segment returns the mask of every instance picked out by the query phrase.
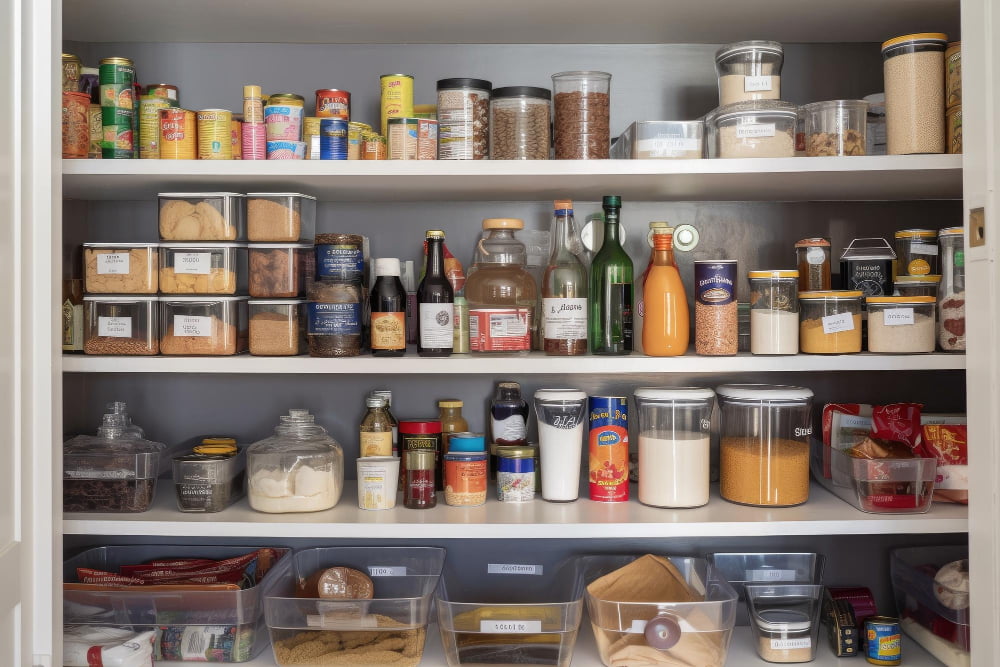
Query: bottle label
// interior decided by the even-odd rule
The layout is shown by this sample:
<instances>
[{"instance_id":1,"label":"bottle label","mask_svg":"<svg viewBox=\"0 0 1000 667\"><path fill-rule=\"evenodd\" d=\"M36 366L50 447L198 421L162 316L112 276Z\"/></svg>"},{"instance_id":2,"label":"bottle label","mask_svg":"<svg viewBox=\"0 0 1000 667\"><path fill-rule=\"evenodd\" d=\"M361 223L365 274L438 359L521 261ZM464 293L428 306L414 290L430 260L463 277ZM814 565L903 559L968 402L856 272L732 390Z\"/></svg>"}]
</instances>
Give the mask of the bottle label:
<instances>
[{"instance_id":1,"label":"bottle label","mask_svg":"<svg viewBox=\"0 0 1000 667\"><path fill-rule=\"evenodd\" d=\"M371 314L371 349L376 350L394 350L405 349L406 343L406 321L404 312L380 312Z\"/></svg>"},{"instance_id":2,"label":"bottle label","mask_svg":"<svg viewBox=\"0 0 1000 667\"><path fill-rule=\"evenodd\" d=\"M131 337L132 325L132 317L98 317L98 335L104 337L111 337L126 338Z\"/></svg>"},{"instance_id":3,"label":"bottle label","mask_svg":"<svg viewBox=\"0 0 1000 667\"><path fill-rule=\"evenodd\" d=\"M419 303L420 326L419 330L420 344L422 348L437 349L452 349L454 337L453 303Z\"/></svg>"},{"instance_id":4,"label":"bottle label","mask_svg":"<svg viewBox=\"0 0 1000 667\"><path fill-rule=\"evenodd\" d=\"M392 432L364 432L363 430L360 434L360 456L365 457L376 456L383 457L392 455Z\"/></svg>"},{"instance_id":5,"label":"bottle label","mask_svg":"<svg viewBox=\"0 0 1000 667\"><path fill-rule=\"evenodd\" d=\"M494 441L507 443L514 442L522 442L526 441L526 427L525 418L519 414L515 414L501 419L495 417L491 417L491 430Z\"/></svg>"},{"instance_id":6,"label":"bottle label","mask_svg":"<svg viewBox=\"0 0 1000 667\"><path fill-rule=\"evenodd\" d=\"M186 274L207 275L211 273L211 253L200 253L180 252L174 254L174 270L175 274Z\"/></svg>"},{"instance_id":7,"label":"bottle label","mask_svg":"<svg viewBox=\"0 0 1000 667\"><path fill-rule=\"evenodd\" d=\"M63 351L83 351L83 305L75 305L68 299L63 302L62 309L63 326L62 330L62 334Z\"/></svg>"},{"instance_id":8,"label":"bottle label","mask_svg":"<svg viewBox=\"0 0 1000 667\"><path fill-rule=\"evenodd\" d=\"M531 349L531 311L526 308L499 308L495 309L470 309L469 320L470 350L474 352L503 351L526 351Z\"/></svg>"},{"instance_id":9,"label":"bottle label","mask_svg":"<svg viewBox=\"0 0 1000 667\"><path fill-rule=\"evenodd\" d=\"M97 273L100 275L126 275L130 273L130 253L109 253L97 255Z\"/></svg>"},{"instance_id":10,"label":"bottle label","mask_svg":"<svg viewBox=\"0 0 1000 667\"><path fill-rule=\"evenodd\" d=\"M309 303L308 308L308 334L315 335L360 335L361 331L360 304L356 303Z\"/></svg>"},{"instance_id":11,"label":"bottle label","mask_svg":"<svg viewBox=\"0 0 1000 667\"><path fill-rule=\"evenodd\" d=\"M543 315L545 338L552 340L582 340L587 338L587 298L544 298L543 303Z\"/></svg>"},{"instance_id":12,"label":"bottle label","mask_svg":"<svg viewBox=\"0 0 1000 667\"><path fill-rule=\"evenodd\" d=\"M318 278L332 278L347 281L360 281L363 273L363 252L360 248L350 245L317 245L315 249L316 257L316 274Z\"/></svg>"}]
</instances>

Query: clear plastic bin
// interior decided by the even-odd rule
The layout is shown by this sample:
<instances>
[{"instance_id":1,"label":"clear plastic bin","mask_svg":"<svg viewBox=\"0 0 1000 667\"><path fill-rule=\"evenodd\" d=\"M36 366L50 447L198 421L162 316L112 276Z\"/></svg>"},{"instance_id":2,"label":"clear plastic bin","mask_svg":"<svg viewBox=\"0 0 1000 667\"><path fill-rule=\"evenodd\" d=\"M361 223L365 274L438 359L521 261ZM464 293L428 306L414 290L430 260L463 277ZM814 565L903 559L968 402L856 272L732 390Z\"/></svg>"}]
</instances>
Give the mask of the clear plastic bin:
<instances>
[{"instance_id":1,"label":"clear plastic bin","mask_svg":"<svg viewBox=\"0 0 1000 667\"><path fill-rule=\"evenodd\" d=\"M136 446L132 449L85 452L65 452L63 456L63 512L75 512L138 513L147 511L151 505L155 493L161 450Z\"/></svg>"},{"instance_id":2,"label":"clear plastic bin","mask_svg":"<svg viewBox=\"0 0 1000 667\"><path fill-rule=\"evenodd\" d=\"M774 583L822 584L825 561L824 555L813 553L716 553L709 556L709 561L723 578L730 583L739 596L740 602L736 621L740 625L747 625L750 619L745 604L745 584Z\"/></svg>"},{"instance_id":3,"label":"clear plastic bin","mask_svg":"<svg viewBox=\"0 0 1000 667\"><path fill-rule=\"evenodd\" d=\"M302 549L274 573L264 599L265 618L270 635L276 663L280 665L345 664L377 664L369 661L376 651L385 651L383 659L377 663L414 667L421 662L432 599L445 558L445 549L430 547L334 547ZM367 574L375 586L373 599L325 599L299 596L310 594L304 590L310 576L332 567L349 567ZM308 641L310 647L301 648Z\"/></svg>"},{"instance_id":4,"label":"clear plastic bin","mask_svg":"<svg viewBox=\"0 0 1000 667\"><path fill-rule=\"evenodd\" d=\"M264 244L250 244L248 248L248 280L250 297L269 299L281 298L295 298L305 296L306 290L306 271L309 255L313 254L313 245L304 243L268 243Z\"/></svg>"},{"instance_id":5,"label":"clear plastic bin","mask_svg":"<svg viewBox=\"0 0 1000 667\"><path fill-rule=\"evenodd\" d=\"M798 584L748 584L745 588L755 645L758 655L767 662L780 663L799 663L812 661L815 657L817 648L824 586L820 585Z\"/></svg>"},{"instance_id":6,"label":"clear plastic bin","mask_svg":"<svg viewBox=\"0 0 1000 667\"><path fill-rule=\"evenodd\" d=\"M778 100L754 100L722 106L713 111L705 121L710 133L708 144L710 158L744 158L795 157L796 127L799 111L796 105Z\"/></svg>"},{"instance_id":7,"label":"clear plastic bin","mask_svg":"<svg viewBox=\"0 0 1000 667\"><path fill-rule=\"evenodd\" d=\"M131 355L146 356L155 355L159 353L158 305L159 299L154 296L89 296L84 296L84 353L94 355Z\"/></svg>"},{"instance_id":8,"label":"clear plastic bin","mask_svg":"<svg viewBox=\"0 0 1000 667\"><path fill-rule=\"evenodd\" d=\"M306 330L307 317L305 300L297 299L283 299L261 300L251 299L249 303L249 353L256 356L294 356L307 353Z\"/></svg>"},{"instance_id":9,"label":"clear plastic bin","mask_svg":"<svg viewBox=\"0 0 1000 667\"><path fill-rule=\"evenodd\" d=\"M876 353L929 353L934 351L936 343L935 309L936 299L932 296L890 296L867 298L868 318L868 351Z\"/></svg>"},{"instance_id":10,"label":"clear plastic bin","mask_svg":"<svg viewBox=\"0 0 1000 667\"><path fill-rule=\"evenodd\" d=\"M247 297L202 297L184 296L168 297L161 297L160 308L160 352L165 355L195 355L224 356L238 354L247 350L248 338Z\"/></svg>"},{"instance_id":11,"label":"clear plastic bin","mask_svg":"<svg viewBox=\"0 0 1000 667\"><path fill-rule=\"evenodd\" d=\"M299 193L248 193L246 197L247 207L247 233L249 242L287 243L310 240L315 237L316 209L316 197Z\"/></svg>"},{"instance_id":12,"label":"clear plastic bin","mask_svg":"<svg viewBox=\"0 0 1000 667\"><path fill-rule=\"evenodd\" d=\"M436 603L443 645L448 666L475 664L504 665L521 664L569 666L582 618L584 587L583 571L579 559L562 562L541 557L505 557L498 555L494 561L463 562L461 568L446 566L437 592Z\"/></svg>"},{"instance_id":13,"label":"clear plastic bin","mask_svg":"<svg viewBox=\"0 0 1000 667\"><path fill-rule=\"evenodd\" d=\"M723 105L752 100L772 99L776 100L781 98L781 72L783 64L783 46L778 42L758 40L752 40L729 44L722 47L715 53L715 66L718 77L719 95L719 104Z\"/></svg>"},{"instance_id":14,"label":"clear plastic bin","mask_svg":"<svg viewBox=\"0 0 1000 667\"><path fill-rule=\"evenodd\" d=\"M159 193L159 233L162 241L236 241L245 239L246 200L244 194L227 192L207 192L203 193Z\"/></svg>"},{"instance_id":15,"label":"clear plastic bin","mask_svg":"<svg viewBox=\"0 0 1000 667\"><path fill-rule=\"evenodd\" d=\"M231 295L244 292L247 288L247 245L236 243L183 243L169 244L163 243L160 249L159 289L161 294L208 294Z\"/></svg>"},{"instance_id":16,"label":"clear plastic bin","mask_svg":"<svg viewBox=\"0 0 1000 667\"><path fill-rule=\"evenodd\" d=\"M85 291L90 294L155 294L158 290L159 244L155 243L83 243L85 282Z\"/></svg>"},{"instance_id":17,"label":"clear plastic bin","mask_svg":"<svg viewBox=\"0 0 1000 667\"><path fill-rule=\"evenodd\" d=\"M635 121L616 140L612 145L610 157L617 159L699 159L703 157L704 147L704 121Z\"/></svg>"},{"instance_id":18,"label":"clear plastic bin","mask_svg":"<svg viewBox=\"0 0 1000 667\"><path fill-rule=\"evenodd\" d=\"M262 596L271 579L291 558L289 549L277 549L279 559L255 586L239 591L153 591L136 588L109 591L103 586L71 583L77 580L77 568L89 568L117 572L120 566L168 558L203 558L216 560L237 557L254 551L260 547L232 546L133 545L92 548L64 562L63 620L65 624L155 626L159 629L154 655L158 658L181 659L173 652L181 650L180 639L186 637L184 660L206 662L247 662L267 647L267 637L264 626ZM190 651L188 647L197 645L203 640L204 651Z\"/></svg>"},{"instance_id":19,"label":"clear plastic bin","mask_svg":"<svg viewBox=\"0 0 1000 667\"><path fill-rule=\"evenodd\" d=\"M245 449L239 449L234 456L188 454L172 457L173 480L178 508L181 512L194 512L209 513L221 511L243 496L245 489L244 476L246 465Z\"/></svg>"},{"instance_id":20,"label":"clear plastic bin","mask_svg":"<svg viewBox=\"0 0 1000 667\"><path fill-rule=\"evenodd\" d=\"M801 108L805 117L806 155L810 157L821 156L853 156L866 154L866 130L868 103L863 100L833 100L808 104Z\"/></svg>"}]
</instances>

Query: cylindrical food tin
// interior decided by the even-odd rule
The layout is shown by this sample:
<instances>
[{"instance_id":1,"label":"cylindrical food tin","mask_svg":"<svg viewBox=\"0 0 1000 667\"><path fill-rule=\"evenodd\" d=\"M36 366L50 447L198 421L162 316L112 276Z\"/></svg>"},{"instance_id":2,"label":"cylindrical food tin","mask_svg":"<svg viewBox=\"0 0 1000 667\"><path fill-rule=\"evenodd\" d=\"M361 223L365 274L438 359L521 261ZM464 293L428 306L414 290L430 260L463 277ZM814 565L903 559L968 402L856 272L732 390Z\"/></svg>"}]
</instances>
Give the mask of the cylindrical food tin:
<instances>
[{"instance_id":1,"label":"cylindrical food tin","mask_svg":"<svg viewBox=\"0 0 1000 667\"><path fill-rule=\"evenodd\" d=\"M388 152L387 149L387 143L385 137L373 132L363 136L363 150L362 159L369 160L386 160Z\"/></svg>"},{"instance_id":2,"label":"cylindrical food tin","mask_svg":"<svg viewBox=\"0 0 1000 667\"><path fill-rule=\"evenodd\" d=\"M177 86L170 84L161 83L159 84L150 84L145 87L145 95L168 100L173 103L169 106L176 106L179 101L179 91Z\"/></svg>"},{"instance_id":3,"label":"cylindrical food tin","mask_svg":"<svg viewBox=\"0 0 1000 667\"><path fill-rule=\"evenodd\" d=\"M267 100L265 106L275 105L282 106L291 106L304 107L304 97L293 93L273 93L267 97Z\"/></svg>"},{"instance_id":4,"label":"cylindrical food tin","mask_svg":"<svg viewBox=\"0 0 1000 667\"><path fill-rule=\"evenodd\" d=\"M232 120L232 114L229 110L213 109L197 111L198 159L206 159L227 160L232 159L231 126Z\"/></svg>"},{"instance_id":5,"label":"cylindrical food tin","mask_svg":"<svg viewBox=\"0 0 1000 667\"><path fill-rule=\"evenodd\" d=\"M88 117L90 102L90 96L85 93L63 91L62 96L62 158L68 158L79 159L87 157L90 144L90 131Z\"/></svg>"},{"instance_id":6,"label":"cylindrical food tin","mask_svg":"<svg viewBox=\"0 0 1000 667\"><path fill-rule=\"evenodd\" d=\"M134 109L134 96L135 70L133 62L128 58L113 57L101 60L99 70L99 80L101 95L101 103L103 107Z\"/></svg>"},{"instance_id":7,"label":"cylindrical food tin","mask_svg":"<svg viewBox=\"0 0 1000 667\"><path fill-rule=\"evenodd\" d=\"M497 460L497 493L499 502L527 502L533 500L535 496L536 476L535 461L534 457L535 451L532 447L507 446L496 448Z\"/></svg>"},{"instance_id":8,"label":"cylindrical food tin","mask_svg":"<svg viewBox=\"0 0 1000 667\"><path fill-rule=\"evenodd\" d=\"M350 116L350 92L332 88L330 89L320 89L315 92L316 97L315 112L316 116L322 118L336 118L345 120L349 120Z\"/></svg>"},{"instance_id":9,"label":"cylindrical food tin","mask_svg":"<svg viewBox=\"0 0 1000 667\"><path fill-rule=\"evenodd\" d=\"M271 104L264 108L264 115L268 141L300 141L302 132L302 122L304 115L303 107L299 106L277 105Z\"/></svg>"},{"instance_id":10,"label":"cylindrical food tin","mask_svg":"<svg viewBox=\"0 0 1000 667\"><path fill-rule=\"evenodd\" d=\"M946 114L946 149L948 154L959 154L963 153L962 130L963 117L962 110L962 105L956 105L948 110Z\"/></svg>"},{"instance_id":11,"label":"cylindrical food tin","mask_svg":"<svg viewBox=\"0 0 1000 667\"><path fill-rule=\"evenodd\" d=\"M864 638L865 644L864 655L870 664L892 666L901 664L901 627L898 618L883 616L873 616L866 619L864 623Z\"/></svg>"},{"instance_id":12,"label":"cylindrical food tin","mask_svg":"<svg viewBox=\"0 0 1000 667\"><path fill-rule=\"evenodd\" d=\"M946 100L946 108L949 109L962 103L961 58L961 41L949 43L945 52L945 64L946 70L945 74L946 86L945 96Z\"/></svg>"},{"instance_id":13,"label":"cylindrical food tin","mask_svg":"<svg viewBox=\"0 0 1000 667\"><path fill-rule=\"evenodd\" d=\"M196 120L196 115L193 111L177 108L168 108L159 110L160 128L159 159L195 159L197 143Z\"/></svg>"},{"instance_id":14,"label":"cylindrical food tin","mask_svg":"<svg viewBox=\"0 0 1000 667\"><path fill-rule=\"evenodd\" d=\"M266 141L267 160L302 160L305 156L305 143L294 141Z\"/></svg>"},{"instance_id":15,"label":"cylindrical food tin","mask_svg":"<svg viewBox=\"0 0 1000 667\"><path fill-rule=\"evenodd\" d=\"M348 159L355 160L362 159L363 145L363 137L365 133L371 131L371 127L366 124L358 122L349 122L348 127Z\"/></svg>"},{"instance_id":16,"label":"cylindrical food tin","mask_svg":"<svg viewBox=\"0 0 1000 667\"><path fill-rule=\"evenodd\" d=\"M160 111L174 105L173 101L168 98L149 95L148 94L140 99L139 127L139 159L158 159L160 155Z\"/></svg>"},{"instance_id":17,"label":"cylindrical food tin","mask_svg":"<svg viewBox=\"0 0 1000 667\"><path fill-rule=\"evenodd\" d=\"M264 121L262 95L260 86L256 85L244 85L243 90L243 109L244 123L251 124L262 124Z\"/></svg>"},{"instance_id":18,"label":"cylindrical food tin","mask_svg":"<svg viewBox=\"0 0 1000 667\"><path fill-rule=\"evenodd\" d=\"M88 109L89 145L87 157L91 159L100 159L102 155L103 126L102 125L102 110L100 105L93 102L92 97Z\"/></svg>"},{"instance_id":19,"label":"cylindrical food tin","mask_svg":"<svg viewBox=\"0 0 1000 667\"><path fill-rule=\"evenodd\" d=\"M254 123L244 122L241 127L242 141L242 160L263 160L267 158L266 149L266 129L264 123Z\"/></svg>"},{"instance_id":20,"label":"cylindrical food tin","mask_svg":"<svg viewBox=\"0 0 1000 667\"><path fill-rule=\"evenodd\" d=\"M305 117L303 120L303 140L306 144L306 155L305 159L310 160L320 159L320 143L319 139L320 133L320 123L322 119L314 116L315 117Z\"/></svg>"},{"instance_id":21,"label":"cylindrical food tin","mask_svg":"<svg viewBox=\"0 0 1000 667\"><path fill-rule=\"evenodd\" d=\"M320 122L320 160L347 160L348 121L338 118L322 118Z\"/></svg>"},{"instance_id":22,"label":"cylindrical food tin","mask_svg":"<svg viewBox=\"0 0 1000 667\"><path fill-rule=\"evenodd\" d=\"M230 134L231 138L232 154L232 159L238 160L242 160L242 121L235 118L231 122L231 130Z\"/></svg>"},{"instance_id":23,"label":"cylindrical food tin","mask_svg":"<svg viewBox=\"0 0 1000 667\"><path fill-rule=\"evenodd\" d=\"M416 159L421 160L437 160L437 149L439 125L437 120L429 119L417 119L417 146Z\"/></svg>"},{"instance_id":24,"label":"cylindrical food tin","mask_svg":"<svg viewBox=\"0 0 1000 667\"><path fill-rule=\"evenodd\" d=\"M697 354L714 356L735 355L738 349L737 305L736 300L737 260L702 260L695 262L695 345Z\"/></svg>"},{"instance_id":25,"label":"cylindrical food tin","mask_svg":"<svg viewBox=\"0 0 1000 667\"><path fill-rule=\"evenodd\" d=\"M454 506L477 506L485 503L487 492L487 456L485 451L451 451L443 456L444 462L444 488L446 504Z\"/></svg>"},{"instance_id":26,"label":"cylindrical food tin","mask_svg":"<svg viewBox=\"0 0 1000 667\"><path fill-rule=\"evenodd\" d=\"M398 117L388 119L388 132L387 136L388 146L388 160L412 160L417 158L418 128L419 119Z\"/></svg>"},{"instance_id":27,"label":"cylindrical food tin","mask_svg":"<svg viewBox=\"0 0 1000 667\"><path fill-rule=\"evenodd\" d=\"M126 124L108 124L102 122L102 159L132 159L135 144L133 128L130 122Z\"/></svg>"},{"instance_id":28,"label":"cylindrical food tin","mask_svg":"<svg viewBox=\"0 0 1000 667\"><path fill-rule=\"evenodd\" d=\"M387 120L390 118L411 117L413 112L413 89L414 79L412 75L404 74L388 74L380 76L381 104L381 132L383 136L387 136L388 126Z\"/></svg>"},{"instance_id":29,"label":"cylindrical food tin","mask_svg":"<svg viewBox=\"0 0 1000 667\"><path fill-rule=\"evenodd\" d=\"M62 88L63 92L79 92L82 64L82 60L77 56L72 54L62 53Z\"/></svg>"},{"instance_id":30,"label":"cylindrical food tin","mask_svg":"<svg viewBox=\"0 0 1000 667\"><path fill-rule=\"evenodd\" d=\"M132 61L126 58L114 57L104 59L100 62L99 75L102 115L102 157L106 159L132 159L135 148L135 134L134 129L136 101L134 88L135 82L135 70Z\"/></svg>"},{"instance_id":31,"label":"cylindrical food tin","mask_svg":"<svg viewBox=\"0 0 1000 667\"><path fill-rule=\"evenodd\" d=\"M628 402L625 396L591 396L588 398L589 428L589 496L591 500L602 502L623 502L629 500L628 463L629 440L628 435Z\"/></svg>"}]
</instances>

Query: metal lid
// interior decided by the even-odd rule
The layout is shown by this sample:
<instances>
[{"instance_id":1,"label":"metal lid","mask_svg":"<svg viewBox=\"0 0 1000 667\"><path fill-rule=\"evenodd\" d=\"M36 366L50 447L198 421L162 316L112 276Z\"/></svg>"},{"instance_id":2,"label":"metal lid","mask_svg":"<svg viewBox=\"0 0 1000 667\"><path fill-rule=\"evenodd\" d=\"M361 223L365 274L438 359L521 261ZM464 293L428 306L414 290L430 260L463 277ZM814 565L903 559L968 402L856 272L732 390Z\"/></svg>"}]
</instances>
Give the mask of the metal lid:
<instances>
[{"instance_id":1,"label":"metal lid","mask_svg":"<svg viewBox=\"0 0 1000 667\"><path fill-rule=\"evenodd\" d=\"M492 94L492 99L505 98L524 97L541 98L547 100L551 99L551 91L545 88L530 86L510 86L493 89Z\"/></svg>"},{"instance_id":2,"label":"metal lid","mask_svg":"<svg viewBox=\"0 0 1000 667\"><path fill-rule=\"evenodd\" d=\"M544 401L573 401L586 400L587 396L586 392L575 389L539 389L534 394L535 400Z\"/></svg>"},{"instance_id":3,"label":"metal lid","mask_svg":"<svg viewBox=\"0 0 1000 667\"><path fill-rule=\"evenodd\" d=\"M936 303L936 298L932 296L884 296L882 297L868 297L865 301L869 304L893 304L897 305L912 304L921 304Z\"/></svg>"},{"instance_id":4,"label":"metal lid","mask_svg":"<svg viewBox=\"0 0 1000 667\"><path fill-rule=\"evenodd\" d=\"M950 227L940 230L938 237L961 235L965 234L964 233L964 227Z\"/></svg>"},{"instance_id":5,"label":"metal lid","mask_svg":"<svg viewBox=\"0 0 1000 667\"><path fill-rule=\"evenodd\" d=\"M863 291L845 290L819 290L815 291L809 291L799 292L798 297L801 300L852 300L857 299L863 296Z\"/></svg>"},{"instance_id":6,"label":"metal lid","mask_svg":"<svg viewBox=\"0 0 1000 667\"><path fill-rule=\"evenodd\" d=\"M445 235L444 231L440 230L427 230L425 236L426 239L445 239Z\"/></svg>"},{"instance_id":7,"label":"metal lid","mask_svg":"<svg viewBox=\"0 0 1000 667\"><path fill-rule=\"evenodd\" d=\"M438 401L438 406L445 408L460 408L464 406L464 402L460 400L456 399L446 399Z\"/></svg>"},{"instance_id":8,"label":"metal lid","mask_svg":"<svg viewBox=\"0 0 1000 667\"><path fill-rule=\"evenodd\" d=\"M479 452L485 450L485 439L484 434L480 433L462 432L464 433L452 433L448 439L448 446L449 452Z\"/></svg>"},{"instance_id":9,"label":"metal lid","mask_svg":"<svg viewBox=\"0 0 1000 667\"><path fill-rule=\"evenodd\" d=\"M939 234L935 230L925 229L906 229L895 232L895 238L899 239L908 238L934 238Z\"/></svg>"},{"instance_id":10,"label":"metal lid","mask_svg":"<svg viewBox=\"0 0 1000 667\"><path fill-rule=\"evenodd\" d=\"M467 78L459 77L457 78L450 78L442 79L437 81L437 90L441 90L463 88L492 91L492 84L490 81L474 78Z\"/></svg>"},{"instance_id":11,"label":"metal lid","mask_svg":"<svg viewBox=\"0 0 1000 667\"><path fill-rule=\"evenodd\" d=\"M314 200L318 199L314 196L301 193L281 192L252 192L241 196L252 197L292 197L306 199Z\"/></svg>"},{"instance_id":12,"label":"metal lid","mask_svg":"<svg viewBox=\"0 0 1000 667\"><path fill-rule=\"evenodd\" d=\"M730 384L720 386L715 389L717 395L727 398L739 400L755 400L804 401L812 398L814 394L810 389L802 387L782 385L748 384Z\"/></svg>"},{"instance_id":13,"label":"metal lid","mask_svg":"<svg viewBox=\"0 0 1000 667\"><path fill-rule=\"evenodd\" d=\"M388 77L401 77L413 79L415 77L410 74L395 73L386 74L380 75L380 79Z\"/></svg>"},{"instance_id":14,"label":"metal lid","mask_svg":"<svg viewBox=\"0 0 1000 667\"><path fill-rule=\"evenodd\" d=\"M695 260L694 264L712 265L717 264L736 264L739 260L731 259L714 259L710 260Z\"/></svg>"},{"instance_id":15,"label":"metal lid","mask_svg":"<svg viewBox=\"0 0 1000 667\"><path fill-rule=\"evenodd\" d=\"M99 60L100 65L118 64L127 65L132 65L134 64L132 60L128 58L122 57L110 57Z\"/></svg>"},{"instance_id":16,"label":"metal lid","mask_svg":"<svg viewBox=\"0 0 1000 667\"><path fill-rule=\"evenodd\" d=\"M304 102L304 97L300 95L293 93L271 93L268 97L269 101L276 99L274 98L283 99L300 100Z\"/></svg>"},{"instance_id":17,"label":"metal lid","mask_svg":"<svg viewBox=\"0 0 1000 667\"><path fill-rule=\"evenodd\" d=\"M783 279L798 278L800 273L796 270L757 270L748 272L748 279Z\"/></svg>"},{"instance_id":18,"label":"metal lid","mask_svg":"<svg viewBox=\"0 0 1000 667\"><path fill-rule=\"evenodd\" d=\"M81 61L80 57L76 55L67 53L62 53L62 61Z\"/></svg>"},{"instance_id":19,"label":"metal lid","mask_svg":"<svg viewBox=\"0 0 1000 667\"><path fill-rule=\"evenodd\" d=\"M117 242L111 243L103 243L90 242L82 244L84 248L110 248L114 249L125 248L156 248L160 246L158 242L126 243Z\"/></svg>"},{"instance_id":20,"label":"metal lid","mask_svg":"<svg viewBox=\"0 0 1000 667\"><path fill-rule=\"evenodd\" d=\"M761 630L769 632L803 632L811 629L812 619L810 615L799 610L775 608L754 611L754 619Z\"/></svg>"},{"instance_id":21,"label":"metal lid","mask_svg":"<svg viewBox=\"0 0 1000 667\"><path fill-rule=\"evenodd\" d=\"M370 408L387 407L388 405L387 399L381 396L369 395L365 400L366 407Z\"/></svg>"},{"instance_id":22,"label":"metal lid","mask_svg":"<svg viewBox=\"0 0 1000 667\"><path fill-rule=\"evenodd\" d=\"M158 301L159 297L155 295L145 296L147 295L85 295L82 301L106 302L149 302Z\"/></svg>"},{"instance_id":23,"label":"metal lid","mask_svg":"<svg viewBox=\"0 0 1000 667\"><path fill-rule=\"evenodd\" d=\"M637 399L673 401L680 400L691 400L695 401L706 400L711 400L715 398L715 393L711 388L689 387L655 388L653 387L643 387L635 389L634 396Z\"/></svg>"},{"instance_id":24,"label":"metal lid","mask_svg":"<svg viewBox=\"0 0 1000 667\"><path fill-rule=\"evenodd\" d=\"M827 248L832 247L830 241L824 238L817 237L811 238L803 239L795 243L795 248L810 247L825 247Z\"/></svg>"},{"instance_id":25,"label":"metal lid","mask_svg":"<svg viewBox=\"0 0 1000 667\"><path fill-rule=\"evenodd\" d=\"M923 283L928 284L935 284L940 283L942 276L939 274L926 274L928 275L910 276L896 276L894 283L897 284L911 284L915 283L919 284Z\"/></svg>"},{"instance_id":26,"label":"metal lid","mask_svg":"<svg viewBox=\"0 0 1000 667\"><path fill-rule=\"evenodd\" d=\"M524 224L523 220L515 218L489 218L483 220L482 224L483 230L498 229L509 229L520 230L524 228Z\"/></svg>"},{"instance_id":27,"label":"metal lid","mask_svg":"<svg viewBox=\"0 0 1000 667\"><path fill-rule=\"evenodd\" d=\"M495 451L496 455L501 458L534 458L536 452L536 448L529 446L508 445L506 446L496 446Z\"/></svg>"},{"instance_id":28,"label":"metal lid","mask_svg":"<svg viewBox=\"0 0 1000 667\"><path fill-rule=\"evenodd\" d=\"M780 42L763 40L748 40L725 45L718 50L715 55L715 62L717 63L734 55L743 53L758 52L764 54L783 56L783 47Z\"/></svg>"}]
</instances>

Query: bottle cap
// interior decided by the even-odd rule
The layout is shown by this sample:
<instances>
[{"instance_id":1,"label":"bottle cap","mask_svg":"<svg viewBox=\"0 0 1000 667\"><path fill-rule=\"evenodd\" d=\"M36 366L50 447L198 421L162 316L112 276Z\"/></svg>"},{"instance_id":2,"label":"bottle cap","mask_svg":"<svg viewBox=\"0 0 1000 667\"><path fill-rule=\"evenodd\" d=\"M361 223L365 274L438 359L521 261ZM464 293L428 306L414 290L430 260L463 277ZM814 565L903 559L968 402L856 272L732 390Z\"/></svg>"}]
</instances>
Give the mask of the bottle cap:
<instances>
[{"instance_id":1,"label":"bottle cap","mask_svg":"<svg viewBox=\"0 0 1000 667\"><path fill-rule=\"evenodd\" d=\"M430 239L445 239L445 235L444 231L440 230L427 230L426 233L425 238Z\"/></svg>"},{"instance_id":2,"label":"bottle cap","mask_svg":"<svg viewBox=\"0 0 1000 667\"><path fill-rule=\"evenodd\" d=\"M602 205L605 207L621 207L621 196L616 195L603 196Z\"/></svg>"},{"instance_id":3,"label":"bottle cap","mask_svg":"<svg viewBox=\"0 0 1000 667\"><path fill-rule=\"evenodd\" d=\"M371 395L366 398L366 407L371 408L387 407L387 400L382 396Z\"/></svg>"},{"instance_id":4,"label":"bottle cap","mask_svg":"<svg viewBox=\"0 0 1000 667\"><path fill-rule=\"evenodd\" d=\"M463 401L455 399L446 399L438 401L438 407L449 408L460 408L464 405Z\"/></svg>"},{"instance_id":5,"label":"bottle cap","mask_svg":"<svg viewBox=\"0 0 1000 667\"><path fill-rule=\"evenodd\" d=\"M260 98L262 93L261 87L257 85L243 85L243 94L244 98Z\"/></svg>"},{"instance_id":6,"label":"bottle cap","mask_svg":"<svg viewBox=\"0 0 1000 667\"><path fill-rule=\"evenodd\" d=\"M397 258L376 258L374 262L376 276L401 276L401 269L400 260Z\"/></svg>"},{"instance_id":7,"label":"bottle cap","mask_svg":"<svg viewBox=\"0 0 1000 667\"><path fill-rule=\"evenodd\" d=\"M555 200L553 203L554 210L573 210L573 204L572 200Z\"/></svg>"}]
</instances>

